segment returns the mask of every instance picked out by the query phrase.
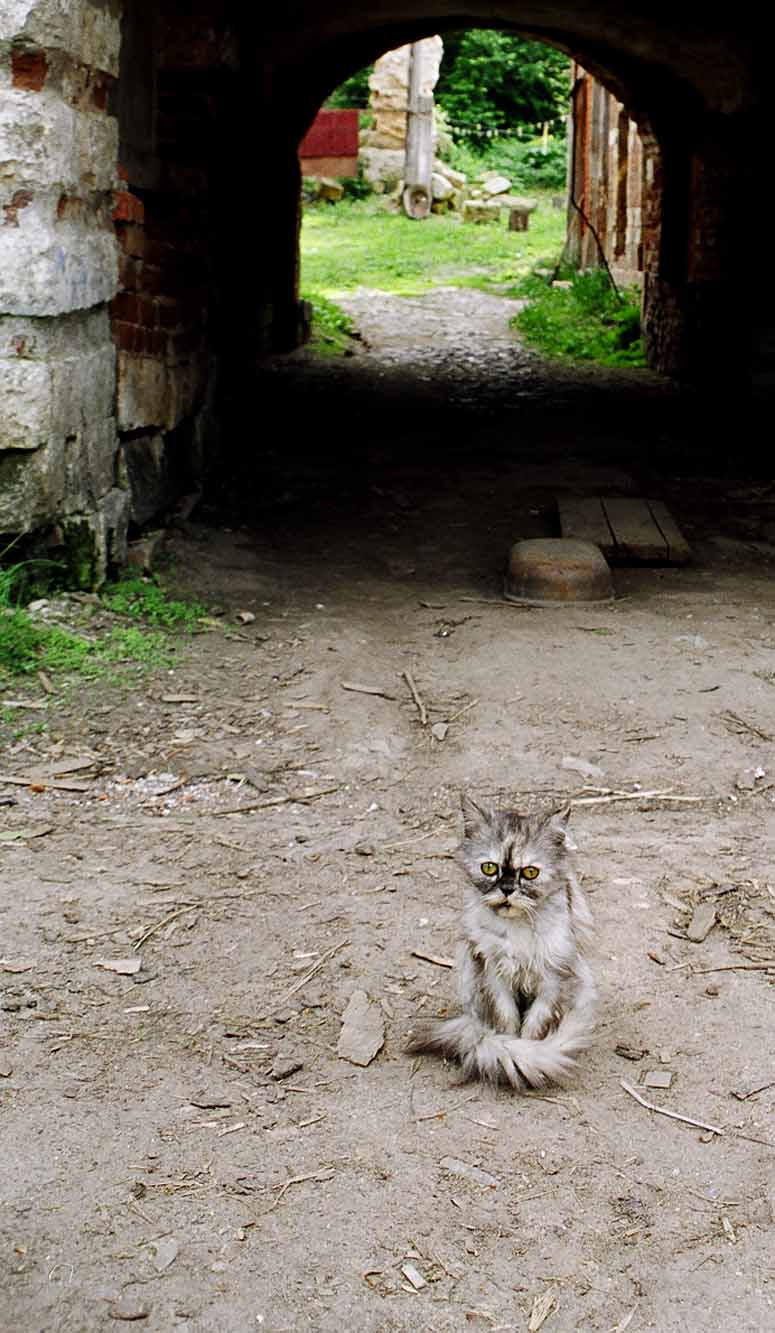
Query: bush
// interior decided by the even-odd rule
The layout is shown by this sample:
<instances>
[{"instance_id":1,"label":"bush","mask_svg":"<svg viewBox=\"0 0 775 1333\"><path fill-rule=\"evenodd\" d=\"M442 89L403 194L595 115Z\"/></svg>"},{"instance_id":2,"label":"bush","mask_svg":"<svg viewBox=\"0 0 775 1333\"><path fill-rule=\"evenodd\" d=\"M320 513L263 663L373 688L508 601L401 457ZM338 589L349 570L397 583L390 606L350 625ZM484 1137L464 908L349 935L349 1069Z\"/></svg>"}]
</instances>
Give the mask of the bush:
<instances>
[{"instance_id":1,"label":"bush","mask_svg":"<svg viewBox=\"0 0 775 1333\"><path fill-rule=\"evenodd\" d=\"M483 152L463 144L456 144L449 157L450 165L463 172L472 180L488 171L496 171L508 176L515 188L523 190L542 188L561 190L565 188L567 167L567 146L565 138L549 138L548 151L544 153L541 141L533 139L523 141L514 137L494 138Z\"/></svg>"}]
</instances>

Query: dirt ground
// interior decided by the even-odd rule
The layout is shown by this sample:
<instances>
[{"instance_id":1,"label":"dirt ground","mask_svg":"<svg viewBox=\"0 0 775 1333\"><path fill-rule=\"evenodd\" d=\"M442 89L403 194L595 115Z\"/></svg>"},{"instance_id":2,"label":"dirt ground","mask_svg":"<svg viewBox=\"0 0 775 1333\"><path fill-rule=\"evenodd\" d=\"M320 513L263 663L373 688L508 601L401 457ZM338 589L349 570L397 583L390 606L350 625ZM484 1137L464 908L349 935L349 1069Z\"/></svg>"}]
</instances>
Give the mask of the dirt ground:
<instances>
[{"instance_id":1,"label":"dirt ground","mask_svg":"<svg viewBox=\"0 0 775 1333\"><path fill-rule=\"evenodd\" d=\"M370 293L352 299L368 340L349 361L320 365L302 351L257 373L237 471L224 460L220 496L169 539L170 581L220 613L215 629L180 642L177 664L129 689L103 683L44 698L36 682L14 694L49 725L6 749L3 774L37 779L42 791L6 783L17 804L1 810L2 1328L17 1333L69 1333L121 1326L209 1333L297 1330L618 1330L763 1331L775 1328L775 1055L773 1051L775 718L775 489L707 402L643 375L551 368L510 340L500 299L443 293L412 303ZM598 1037L571 1086L538 1097L456 1083L454 1069L401 1054L412 1017L453 1003L454 972L435 961L453 956L462 886L453 861L461 789L530 809L571 798L579 861L596 919L595 967L603 997ZM501 568L511 541L556 532L555 497L561 490L663 497L693 545L690 567L619 568L611 606L526 611L501 600ZM341 1015L354 991L365 990L385 1024L385 1046L365 1068L337 1057ZM694 906L712 903L719 919L702 943L686 937ZM716 1128L718 1133L650 1112L623 1089L622 1079L653 1103ZM429 714L424 727L402 672L410 671ZM99 961L135 960L135 975L106 970ZM672 1074L669 1089L643 1086L653 1074Z\"/></svg>"}]
</instances>

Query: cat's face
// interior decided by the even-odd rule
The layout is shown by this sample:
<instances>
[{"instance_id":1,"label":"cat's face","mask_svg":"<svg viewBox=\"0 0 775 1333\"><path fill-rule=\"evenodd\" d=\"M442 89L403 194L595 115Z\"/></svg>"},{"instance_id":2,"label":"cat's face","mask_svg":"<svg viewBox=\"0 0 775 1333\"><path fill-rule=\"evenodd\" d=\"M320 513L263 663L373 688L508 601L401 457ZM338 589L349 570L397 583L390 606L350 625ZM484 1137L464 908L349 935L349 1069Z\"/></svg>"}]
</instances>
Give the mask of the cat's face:
<instances>
[{"instance_id":1,"label":"cat's face","mask_svg":"<svg viewBox=\"0 0 775 1333\"><path fill-rule=\"evenodd\" d=\"M565 809L538 816L522 816L513 811L489 810L464 796L463 807L465 826L464 836L457 853L457 858L487 906L498 915L506 918L531 917L543 901L565 885L564 871L567 855L566 828L569 810Z\"/></svg>"}]
</instances>

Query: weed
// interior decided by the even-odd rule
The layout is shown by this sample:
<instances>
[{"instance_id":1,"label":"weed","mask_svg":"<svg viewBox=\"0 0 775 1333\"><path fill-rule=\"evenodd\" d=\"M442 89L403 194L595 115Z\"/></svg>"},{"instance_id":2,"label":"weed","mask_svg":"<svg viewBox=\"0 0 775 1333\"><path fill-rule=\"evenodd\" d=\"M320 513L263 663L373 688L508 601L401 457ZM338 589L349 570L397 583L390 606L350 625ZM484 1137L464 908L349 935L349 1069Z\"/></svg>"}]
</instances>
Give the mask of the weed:
<instances>
[{"instance_id":1,"label":"weed","mask_svg":"<svg viewBox=\"0 0 775 1333\"><path fill-rule=\"evenodd\" d=\"M206 608L198 602L186 602L170 599L156 577L145 578L127 575L108 588L102 595L103 604L112 612L137 620L143 620L165 629L181 629L191 632L195 629L200 618L206 614Z\"/></svg>"},{"instance_id":2,"label":"weed","mask_svg":"<svg viewBox=\"0 0 775 1333\"><path fill-rule=\"evenodd\" d=\"M355 327L349 315L338 305L320 292L313 289L306 289L301 295L311 303L313 311L311 345L320 355L331 356L342 355L348 348L355 333Z\"/></svg>"},{"instance_id":3,"label":"weed","mask_svg":"<svg viewBox=\"0 0 775 1333\"><path fill-rule=\"evenodd\" d=\"M640 320L640 299L638 293L625 292L620 299L613 290L604 270L573 274L570 287L551 288L542 277L533 274L517 285L513 294L528 298L528 304L511 322L527 341L549 355L584 361L593 361L605 366L644 367L645 360Z\"/></svg>"}]
</instances>

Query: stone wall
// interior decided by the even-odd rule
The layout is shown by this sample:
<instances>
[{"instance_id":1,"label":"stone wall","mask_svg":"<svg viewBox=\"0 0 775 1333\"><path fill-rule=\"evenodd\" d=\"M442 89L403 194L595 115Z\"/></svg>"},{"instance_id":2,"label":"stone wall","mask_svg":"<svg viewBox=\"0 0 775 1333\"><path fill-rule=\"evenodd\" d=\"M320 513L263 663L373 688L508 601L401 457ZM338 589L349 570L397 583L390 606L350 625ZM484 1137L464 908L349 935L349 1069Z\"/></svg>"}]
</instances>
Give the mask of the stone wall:
<instances>
[{"instance_id":1,"label":"stone wall","mask_svg":"<svg viewBox=\"0 0 775 1333\"><path fill-rule=\"evenodd\" d=\"M0 8L0 532L14 535L48 527L53 541L67 546L69 533L91 533L94 568L123 558L128 512L127 495L117 486L114 356L106 307L117 287L118 261L112 219L118 137L116 120L107 107L117 75L120 38L119 8L115 0L69 3L65 0L7 0Z\"/></svg>"}]
</instances>

